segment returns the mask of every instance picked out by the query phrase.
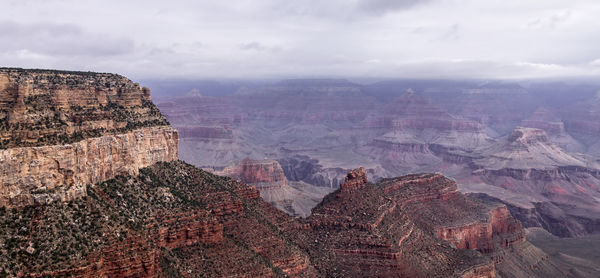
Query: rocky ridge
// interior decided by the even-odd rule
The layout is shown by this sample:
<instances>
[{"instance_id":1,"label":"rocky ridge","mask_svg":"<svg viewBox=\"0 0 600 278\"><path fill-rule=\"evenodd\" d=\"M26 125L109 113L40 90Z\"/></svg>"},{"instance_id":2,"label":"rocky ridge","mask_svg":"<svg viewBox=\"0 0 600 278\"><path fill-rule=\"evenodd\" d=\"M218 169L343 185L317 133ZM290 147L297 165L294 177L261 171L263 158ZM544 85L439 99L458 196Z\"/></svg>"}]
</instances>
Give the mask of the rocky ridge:
<instances>
[{"instance_id":1,"label":"rocky ridge","mask_svg":"<svg viewBox=\"0 0 600 278\"><path fill-rule=\"evenodd\" d=\"M456 183L438 174L421 174L383 180L374 185L366 182L364 170L356 169L348 174L348 178L343 187L328 196L313 210L313 214L305 220L307 232L299 235L311 255L316 257L315 266L327 275L354 276L374 275L379 276L396 275L438 277L456 276L461 277L495 277L497 269L505 269L504 260L512 258L531 246L525 241L524 232L519 222L512 218L504 206L481 202L465 197L458 192ZM554 275L561 272L550 262L544 262L535 270L526 262L519 262L516 267L511 259L511 267L519 268L519 275L537 276ZM537 254L543 256L543 252L536 249Z\"/></svg>"}]
</instances>

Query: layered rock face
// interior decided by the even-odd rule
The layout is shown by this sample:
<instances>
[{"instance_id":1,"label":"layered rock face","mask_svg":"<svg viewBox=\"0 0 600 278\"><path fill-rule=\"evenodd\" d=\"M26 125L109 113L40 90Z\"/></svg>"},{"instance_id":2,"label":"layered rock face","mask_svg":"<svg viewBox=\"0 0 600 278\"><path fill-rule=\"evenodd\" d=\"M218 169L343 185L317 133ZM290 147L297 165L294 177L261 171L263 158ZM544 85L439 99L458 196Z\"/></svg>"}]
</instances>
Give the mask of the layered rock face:
<instances>
[{"instance_id":1,"label":"layered rock face","mask_svg":"<svg viewBox=\"0 0 600 278\"><path fill-rule=\"evenodd\" d=\"M511 259L525 251L521 246L529 246L524 237L524 232L519 222L512 218L504 206L476 201L465 197L458 192L456 183L438 174L421 174L383 180L375 185L366 182L363 168L349 172L345 186L328 196L313 210L313 214L305 220L306 232L296 234L303 246L308 249L316 268L326 275L355 276L376 276L479 277L495 277L497 268L505 269L504 258ZM510 265L522 271L519 275L529 276L560 275L561 271L550 262L544 262L535 270L530 261ZM545 255L540 251L538 255Z\"/></svg>"},{"instance_id":2,"label":"layered rock face","mask_svg":"<svg viewBox=\"0 0 600 278\"><path fill-rule=\"evenodd\" d=\"M320 202L322 197L334 189L314 186L300 181L288 181L280 164L274 160L257 160L245 159L226 167L221 171L216 171L215 174L231 177L256 187L260 192L261 197L267 202L284 211L292 215L305 217L309 215L312 208Z\"/></svg>"},{"instance_id":3,"label":"layered rock face","mask_svg":"<svg viewBox=\"0 0 600 278\"><path fill-rule=\"evenodd\" d=\"M576 236L596 232L597 193L597 186L600 176L598 164L585 155L569 153L552 143L545 131L534 128L517 127L510 135L485 148L480 149L477 154L461 154L457 152L453 152L456 156L464 158L455 160L466 164L472 172L464 179L471 183L482 183L500 187L509 192L524 194L526 201L520 200L511 200L514 196L487 191L486 193L506 203L514 214L528 226L543 226L553 233L563 236ZM577 209L571 206L576 203Z\"/></svg>"},{"instance_id":4,"label":"layered rock face","mask_svg":"<svg viewBox=\"0 0 600 278\"><path fill-rule=\"evenodd\" d=\"M0 148L65 144L79 141L86 138L97 137L107 134L120 133L142 127L169 125L157 108L151 102L149 89L143 88L124 77L112 74L42 70L29 70L0 68Z\"/></svg>"},{"instance_id":5,"label":"layered rock face","mask_svg":"<svg viewBox=\"0 0 600 278\"><path fill-rule=\"evenodd\" d=\"M371 116L361 123L362 126L375 132L379 131L380 135L367 144L358 148L358 152L381 161L383 166L396 172L406 173L416 171L433 171L442 167L442 161L435 151L437 147L460 149L467 151L471 151L479 147L486 146L492 141L484 132L483 127L477 122L452 115L428 99L409 91L386 105L382 111ZM418 168L417 166L428 164L429 168Z\"/></svg>"},{"instance_id":6,"label":"layered rock face","mask_svg":"<svg viewBox=\"0 0 600 278\"><path fill-rule=\"evenodd\" d=\"M149 90L140 86L121 76L110 74L53 71L42 70L0 69L0 163L0 206L23 206L47 203L56 200L69 201L85 195L85 185L97 183L119 175L136 175L139 169L161 161L172 161L177 159L178 133L172 129L151 101Z\"/></svg>"},{"instance_id":7,"label":"layered rock face","mask_svg":"<svg viewBox=\"0 0 600 278\"><path fill-rule=\"evenodd\" d=\"M178 136L176 131L169 127L148 127L121 134L85 139L73 144L49 146L12 148L0 150L0 162L3 166L0 170L0 180L2 184L0 195L0 206L21 206L47 203L56 200L69 201L85 194L85 185L97 183L111 178L117 175L136 175L140 169L161 161L172 161L177 160L177 144Z\"/></svg>"},{"instance_id":8,"label":"layered rock face","mask_svg":"<svg viewBox=\"0 0 600 278\"><path fill-rule=\"evenodd\" d=\"M548 169L557 167L572 166L586 167L587 163L584 158L579 158L566 152L560 148L551 143L546 133L542 129L516 127L510 135L491 146L482 150L482 158L475 160L475 163L485 169L500 169L504 168L517 169Z\"/></svg>"},{"instance_id":9,"label":"layered rock face","mask_svg":"<svg viewBox=\"0 0 600 278\"><path fill-rule=\"evenodd\" d=\"M216 172L216 174L235 178L245 183L256 186L260 190L265 190L271 188L279 188L287 185L288 181L285 176L283 170L278 162L273 160L252 160L247 158L243 160L227 167L222 171Z\"/></svg>"}]
</instances>

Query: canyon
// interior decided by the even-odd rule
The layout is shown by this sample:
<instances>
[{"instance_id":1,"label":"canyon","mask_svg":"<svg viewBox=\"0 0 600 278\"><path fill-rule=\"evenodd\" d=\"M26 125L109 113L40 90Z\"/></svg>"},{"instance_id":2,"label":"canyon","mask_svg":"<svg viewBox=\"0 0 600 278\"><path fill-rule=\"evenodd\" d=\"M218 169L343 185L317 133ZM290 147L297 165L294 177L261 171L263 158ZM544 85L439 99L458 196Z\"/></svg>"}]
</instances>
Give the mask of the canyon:
<instances>
[{"instance_id":1,"label":"canyon","mask_svg":"<svg viewBox=\"0 0 600 278\"><path fill-rule=\"evenodd\" d=\"M200 167L220 169L247 158L257 160L267 159L279 162L287 179L325 188L338 188L349 170L364 166L370 181L421 172L439 172L457 181L461 192L480 198L504 203L513 215L527 227L542 227L558 237L575 237L598 233L600 190L598 176L600 156L596 153L598 130L595 126L599 104L600 85L593 83L531 81L527 82L484 81L394 80L362 84L340 79L296 79L241 86L227 93L213 94L210 89L196 88L188 96L181 92L175 97L158 97L155 102L174 127L227 130L227 137L206 133L182 136L179 146L187 151L180 158ZM196 107L211 107L213 113L195 112Z\"/></svg>"},{"instance_id":2,"label":"canyon","mask_svg":"<svg viewBox=\"0 0 600 278\"><path fill-rule=\"evenodd\" d=\"M177 147L193 141L178 140L178 134L150 101L150 91L118 75L40 70L2 69L9 76L7 84L20 80L34 80L31 92L53 99L56 93L52 88L59 87L63 95L89 93L87 105L94 106L93 98L109 97L108 113L119 115L122 128L97 128L96 113L83 113L79 119L52 124L41 120L48 111L76 112L77 108L61 107L61 102L46 101L44 106L32 106L25 116L11 84L2 89L4 131L16 135L2 144L2 173L3 185L0 221L4 233L0 236L0 275L25 277L172 277L176 276L325 277L403 276L414 277L593 277L599 273L550 255L528 242L521 222L510 215L511 205L461 193L459 183L440 173L425 173L383 178L389 169L369 162L357 153L345 153L348 159L339 164L323 159L316 160L298 141L290 141L272 148L274 153L294 153L283 159L245 158L237 160L235 155L220 156L219 165L203 165L206 170L176 159L182 151ZM276 192L297 183L334 178L340 184L324 183L326 190L318 192L320 201L310 205L294 206L286 212L260 198L267 192ZM308 96L325 95L327 101L340 98L339 94L359 94L360 90L344 81L334 81L335 88L305 87L293 82L274 87L268 94L285 92L289 86L297 86L295 93ZM346 128L358 127L364 111L358 110L345 113L325 113L306 121L312 125L289 125L287 129L303 133L324 117L334 121L347 121ZM302 120L308 115L265 113L232 118L242 120L255 117L273 122ZM106 79L118 80L118 88L135 88L113 94L102 89L108 85L81 86ZM224 134L193 127L184 134L211 140ZM28 132L36 123L51 126L56 138L40 140L45 134ZM359 139L341 138L327 145L343 156L343 148ZM296 194L306 194L318 185L293 188ZM300 217L291 216L297 208L311 211ZM449 143L442 146L449 155L456 149ZM159 120L144 121L146 112ZM534 143L522 134L518 142ZM536 131L533 138L539 141L543 134ZM354 104L358 108L365 99L358 98ZM75 130L97 130L73 135ZM471 164L488 165L473 158ZM29 125L15 124L20 121L33 123ZM365 162L364 167L349 167ZM344 105L331 107L342 111ZM412 138L425 139L419 133ZM103 111L99 105L92 111ZM210 172L232 176L219 176Z\"/></svg>"}]
</instances>

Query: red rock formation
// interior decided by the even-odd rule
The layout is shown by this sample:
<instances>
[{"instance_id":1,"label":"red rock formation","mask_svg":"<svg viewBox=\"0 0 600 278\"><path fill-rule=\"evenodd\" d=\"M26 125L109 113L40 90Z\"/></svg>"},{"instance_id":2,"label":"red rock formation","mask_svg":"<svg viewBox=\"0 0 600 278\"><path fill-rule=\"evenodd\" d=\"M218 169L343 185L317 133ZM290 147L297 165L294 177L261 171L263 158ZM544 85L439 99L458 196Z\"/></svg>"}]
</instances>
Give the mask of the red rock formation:
<instances>
[{"instance_id":1,"label":"red rock formation","mask_svg":"<svg viewBox=\"0 0 600 278\"><path fill-rule=\"evenodd\" d=\"M158 247L166 247L172 249L202 243L220 243L223 239L223 225L215 219L210 217L210 213L206 211L201 211L176 214L168 213L157 219L160 223L166 224L168 226L159 228L154 240Z\"/></svg>"},{"instance_id":2,"label":"red rock formation","mask_svg":"<svg viewBox=\"0 0 600 278\"><path fill-rule=\"evenodd\" d=\"M261 190L272 188L279 188L287 185L288 183L287 179L280 164L276 161L272 160L253 160L246 158L227 167L222 171L216 173L218 174L238 179L243 182L255 186Z\"/></svg>"},{"instance_id":3,"label":"red rock formation","mask_svg":"<svg viewBox=\"0 0 600 278\"><path fill-rule=\"evenodd\" d=\"M507 247L513 244L525 241L524 232L520 222L512 217L505 206L489 207L481 205L462 196L458 191L456 183L440 174L423 174L419 175L412 175L391 179L385 179L379 183L384 186L384 193L398 203L400 208L404 210L420 209L418 221L424 222L434 228L437 236L454 244L457 248L477 250L486 253L490 253L499 248Z\"/></svg>"},{"instance_id":4,"label":"red rock formation","mask_svg":"<svg viewBox=\"0 0 600 278\"><path fill-rule=\"evenodd\" d=\"M85 139L79 142L67 145L12 148L0 150L0 162L2 166L0 170L0 206L23 206L37 204L43 204L57 200L68 201L85 196L85 185L97 183L112 178L117 175L136 175L140 169L161 161L172 161L177 160L177 153L178 133L170 127L148 127L121 134Z\"/></svg>"},{"instance_id":5,"label":"red rock formation","mask_svg":"<svg viewBox=\"0 0 600 278\"><path fill-rule=\"evenodd\" d=\"M490 215L486 222L478 222L467 223L456 226L443 226L437 228L437 236L445 240L452 242L457 248L477 250L486 253L491 253L498 249L511 246L511 245L525 241L525 234L520 222L516 221L509 213L504 205L490 211Z\"/></svg>"},{"instance_id":6,"label":"red rock formation","mask_svg":"<svg viewBox=\"0 0 600 278\"><path fill-rule=\"evenodd\" d=\"M364 173L360 168L350 172L346 181L337 192L326 197L323 202L313 210L313 214L307 220L311 227L306 232L307 248L314 248L316 253L324 253L323 257L314 258L316 266L326 274L333 269L340 275L358 276L376 273L382 275L431 276L440 275L464 277L495 277L494 265L491 259L481 256L470 257L474 253L467 253L451 248L449 244L429 235L426 230L434 230L440 221L461 221L481 214L490 213L489 209L471 202L458 193L456 183L438 174L420 174L391 179L385 179L374 185L367 183ZM415 250L428 250L427 263L415 255ZM464 206L469 206L471 210L463 210ZM461 207L453 208L460 203Z\"/></svg>"},{"instance_id":7,"label":"red rock formation","mask_svg":"<svg viewBox=\"0 0 600 278\"><path fill-rule=\"evenodd\" d=\"M359 189L368 183L365 170L364 167L360 167L349 172L346 177L344 183L341 184L340 187L343 192L348 191Z\"/></svg>"},{"instance_id":8,"label":"red rock formation","mask_svg":"<svg viewBox=\"0 0 600 278\"><path fill-rule=\"evenodd\" d=\"M36 70L10 69L2 68L0 72L0 120L6 123L0 126L0 148L52 145L76 142L87 138L129 131L135 128L168 125L165 119L151 102L148 88L143 88L122 76L110 74ZM127 107L132 113L123 113L122 108Z\"/></svg>"}]
</instances>

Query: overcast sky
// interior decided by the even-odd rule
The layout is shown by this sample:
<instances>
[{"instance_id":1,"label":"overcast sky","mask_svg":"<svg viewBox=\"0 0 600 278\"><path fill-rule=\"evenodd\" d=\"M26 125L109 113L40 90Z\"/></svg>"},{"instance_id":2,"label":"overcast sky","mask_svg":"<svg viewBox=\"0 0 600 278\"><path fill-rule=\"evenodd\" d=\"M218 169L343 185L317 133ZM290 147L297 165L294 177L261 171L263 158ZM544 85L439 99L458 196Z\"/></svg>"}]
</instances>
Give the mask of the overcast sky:
<instances>
[{"instance_id":1,"label":"overcast sky","mask_svg":"<svg viewBox=\"0 0 600 278\"><path fill-rule=\"evenodd\" d=\"M0 66L6 66L115 72L134 78L273 78L325 76L329 77L514 78L592 76L600 76L600 0L280 0L176 1L138 0L0 0Z\"/></svg>"}]
</instances>

